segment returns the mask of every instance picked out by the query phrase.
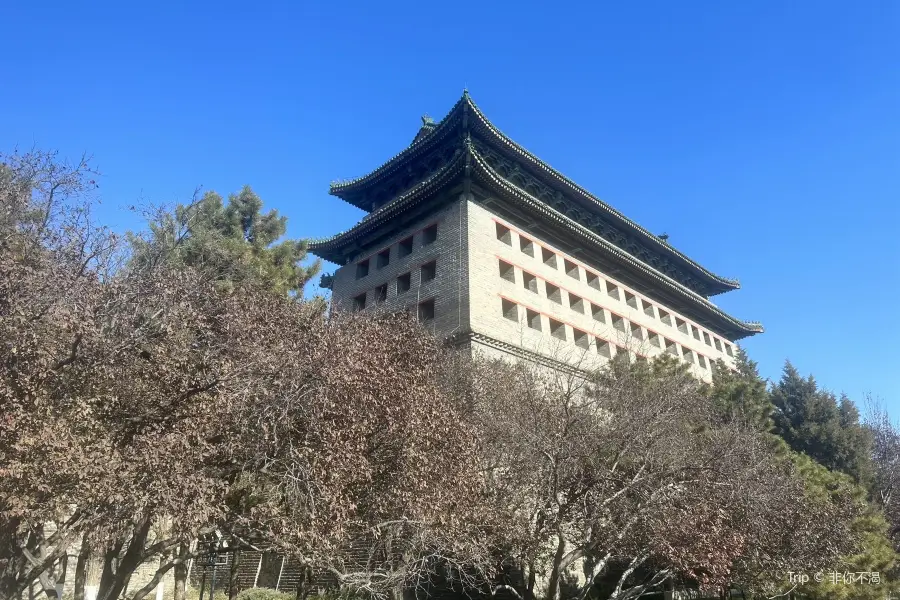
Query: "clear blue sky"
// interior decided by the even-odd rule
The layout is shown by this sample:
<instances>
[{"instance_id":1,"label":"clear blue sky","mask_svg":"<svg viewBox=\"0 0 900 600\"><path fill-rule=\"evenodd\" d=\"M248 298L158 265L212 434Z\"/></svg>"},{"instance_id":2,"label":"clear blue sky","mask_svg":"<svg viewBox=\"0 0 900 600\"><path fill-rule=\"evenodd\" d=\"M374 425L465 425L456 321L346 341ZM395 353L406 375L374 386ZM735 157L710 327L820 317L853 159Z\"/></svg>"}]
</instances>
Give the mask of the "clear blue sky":
<instances>
[{"instance_id":1,"label":"clear blue sky","mask_svg":"<svg viewBox=\"0 0 900 600\"><path fill-rule=\"evenodd\" d=\"M669 233L673 244L718 274L740 278L743 289L716 298L723 308L741 318L763 321L768 331L744 344L765 375L777 378L786 357L827 387L859 400L866 391L882 397L900 414L900 34L900 3L892 0L771 2L424 2L6 3L0 49L0 149L38 145L69 155L91 152L102 171L103 216L120 228L139 224L121 208L140 201L187 201L196 185L226 193L250 183L268 204L288 216L290 235L320 237L348 228L363 215L327 194L329 180L363 175L397 152L414 136L423 112L440 119L467 87L487 116L511 137L649 229Z\"/></svg>"}]
</instances>

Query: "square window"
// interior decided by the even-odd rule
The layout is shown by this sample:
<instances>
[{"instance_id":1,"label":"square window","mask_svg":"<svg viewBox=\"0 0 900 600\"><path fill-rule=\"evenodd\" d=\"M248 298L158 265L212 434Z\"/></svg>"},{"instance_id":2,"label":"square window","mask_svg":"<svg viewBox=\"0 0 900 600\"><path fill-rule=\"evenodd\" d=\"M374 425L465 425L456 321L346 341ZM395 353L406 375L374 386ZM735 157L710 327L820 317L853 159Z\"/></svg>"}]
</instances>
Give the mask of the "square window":
<instances>
[{"instance_id":1,"label":"square window","mask_svg":"<svg viewBox=\"0 0 900 600\"><path fill-rule=\"evenodd\" d=\"M595 273L589 271L585 271L587 283L590 287L597 289L598 291L602 291L601 284L599 276Z\"/></svg>"},{"instance_id":2,"label":"square window","mask_svg":"<svg viewBox=\"0 0 900 600\"><path fill-rule=\"evenodd\" d=\"M410 290L411 286L411 273L408 272L399 276L397 279L397 293L398 295L406 292Z\"/></svg>"},{"instance_id":3,"label":"square window","mask_svg":"<svg viewBox=\"0 0 900 600\"><path fill-rule=\"evenodd\" d=\"M514 322L518 322L518 309L517 305L513 302L506 299L502 299L502 311L505 318Z\"/></svg>"},{"instance_id":4,"label":"square window","mask_svg":"<svg viewBox=\"0 0 900 600\"><path fill-rule=\"evenodd\" d=\"M436 261L432 261L421 266L421 282L424 283L434 280L436 277Z\"/></svg>"},{"instance_id":5,"label":"square window","mask_svg":"<svg viewBox=\"0 0 900 600\"><path fill-rule=\"evenodd\" d=\"M632 324L631 329L631 336L635 339L640 341L644 341L644 335L643 330L641 326L636 324Z\"/></svg>"},{"instance_id":6,"label":"square window","mask_svg":"<svg viewBox=\"0 0 900 600\"><path fill-rule=\"evenodd\" d=\"M626 322L624 318L618 315L612 315L612 324L615 329L623 333L627 332L627 326Z\"/></svg>"},{"instance_id":7,"label":"square window","mask_svg":"<svg viewBox=\"0 0 900 600\"><path fill-rule=\"evenodd\" d=\"M412 236L400 241L398 245L398 257L404 257L410 255L413 251L414 238Z\"/></svg>"},{"instance_id":8,"label":"square window","mask_svg":"<svg viewBox=\"0 0 900 600\"><path fill-rule=\"evenodd\" d=\"M633 294L627 291L624 292L626 304L631 307L638 310L640 309L640 302L638 298Z\"/></svg>"},{"instance_id":9,"label":"square window","mask_svg":"<svg viewBox=\"0 0 900 600\"><path fill-rule=\"evenodd\" d=\"M356 278L359 279L366 277L369 273L369 259L365 259L367 260L362 261L357 264Z\"/></svg>"},{"instance_id":10,"label":"square window","mask_svg":"<svg viewBox=\"0 0 900 600\"><path fill-rule=\"evenodd\" d=\"M609 296L617 300L621 299L619 293L619 288L615 285L607 281L607 292Z\"/></svg>"},{"instance_id":11,"label":"square window","mask_svg":"<svg viewBox=\"0 0 900 600\"><path fill-rule=\"evenodd\" d=\"M538 293L538 287L537 278L533 275L527 272L523 271L522 273L523 277L523 286L528 290L536 294Z\"/></svg>"},{"instance_id":12,"label":"square window","mask_svg":"<svg viewBox=\"0 0 900 600\"><path fill-rule=\"evenodd\" d=\"M583 299L576 295L569 293L568 295L570 308L575 311L582 314L584 313L584 303Z\"/></svg>"},{"instance_id":13,"label":"square window","mask_svg":"<svg viewBox=\"0 0 900 600\"><path fill-rule=\"evenodd\" d=\"M705 344L711 346L712 346L711 339L708 333L704 332L703 331L703 336Z\"/></svg>"},{"instance_id":14,"label":"square window","mask_svg":"<svg viewBox=\"0 0 900 600\"><path fill-rule=\"evenodd\" d=\"M659 309L659 318L665 325L671 326L672 324L671 317L669 313L664 310Z\"/></svg>"},{"instance_id":15,"label":"square window","mask_svg":"<svg viewBox=\"0 0 900 600\"><path fill-rule=\"evenodd\" d=\"M730 357L733 357L733 350L731 345L727 343L724 343L725 349L726 354Z\"/></svg>"},{"instance_id":16,"label":"square window","mask_svg":"<svg viewBox=\"0 0 900 600\"><path fill-rule=\"evenodd\" d=\"M615 347L616 349L615 358L629 363L631 362L630 353L626 348L622 346L616 345Z\"/></svg>"},{"instance_id":17,"label":"square window","mask_svg":"<svg viewBox=\"0 0 900 600\"><path fill-rule=\"evenodd\" d=\"M602 307L592 304L591 306L592 316L595 321L602 323L606 323L605 311Z\"/></svg>"},{"instance_id":18,"label":"square window","mask_svg":"<svg viewBox=\"0 0 900 600\"><path fill-rule=\"evenodd\" d=\"M433 224L423 230L423 236L422 245L425 246L429 245L433 243L437 240L437 224Z\"/></svg>"},{"instance_id":19,"label":"square window","mask_svg":"<svg viewBox=\"0 0 900 600\"><path fill-rule=\"evenodd\" d=\"M375 288L375 300L376 304L380 304L386 301L388 296L388 287L387 283Z\"/></svg>"},{"instance_id":20,"label":"square window","mask_svg":"<svg viewBox=\"0 0 900 600\"><path fill-rule=\"evenodd\" d=\"M539 331L543 330L542 329L541 322L541 315L537 312L530 309L526 309L526 314L529 328Z\"/></svg>"},{"instance_id":21,"label":"square window","mask_svg":"<svg viewBox=\"0 0 900 600\"><path fill-rule=\"evenodd\" d=\"M649 303L645 302L644 303L644 313L651 318L655 318L655 310L653 305Z\"/></svg>"},{"instance_id":22,"label":"square window","mask_svg":"<svg viewBox=\"0 0 900 600\"><path fill-rule=\"evenodd\" d=\"M380 269L386 266L390 263L390 247L377 254L376 259L376 268Z\"/></svg>"},{"instance_id":23,"label":"square window","mask_svg":"<svg viewBox=\"0 0 900 600\"><path fill-rule=\"evenodd\" d=\"M715 348L720 352L722 352L723 351L721 343L719 339L717 338L713 338Z\"/></svg>"},{"instance_id":24,"label":"square window","mask_svg":"<svg viewBox=\"0 0 900 600\"><path fill-rule=\"evenodd\" d=\"M612 358L612 345L607 341L596 337L596 350L598 354L606 358Z\"/></svg>"},{"instance_id":25,"label":"square window","mask_svg":"<svg viewBox=\"0 0 900 600\"><path fill-rule=\"evenodd\" d=\"M561 304L561 295L560 288L548 282L545 282L545 286L547 298L556 303Z\"/></svg>"},{"instance_id":26,"label":"square window","mask_svg":"<svg viewBox=\"0 0 900 600\"><path fill-rule=\"evenodd\" d=\"M520 246L520 250L529 256L534 257L534 243L530 239L523 236L519 236Z\"/></svg>"},{"instance_id":27,"label":"square window","mask_svg":"<svg viewBox=\"0 0 900 600\"><path fill-rule=\"evenodd\" d=\"M693 328L692 333L693 337L697 340L702 342L701 337L699 329Z\"/></svg>"},{"instance_id":28,"label":"square window","mask_svg":"<svg viewBox=\"0 0 900 600\"><path fill-rule=\"evenodd\" d=\"M589 338L586 332L573 328L573 337L575 344L585 349L589 349Z\"/></svg>"},{"instance_id":29,"label":"square window","mask_svg":"<svg viewBox=\"0 0 900 600\"><path fill-rule=\"evenodd\" d=\"M423 302L418 305L418 317L420 321L425 322L432 321L435 317L435 303L434 298Z\"/></svg>"},{"instance_id":30,"label":"square window","mask_svg":"<svg viewBox=\"0 0 900 600\"><path fill-rule=\"evenodd\" d=\"M678 347L676 343L670 340L664 339L665 347L665 351L670 354L674 356L679 356Z\"/></svg>"},{"instance_id":31,"label":"square window","mask_svg":"<svg viewBox=\"0 0 900 600\"><path fill-rule=\"evenodd\" d=\"M496 235L497 239L508 245L512 245L510 229L500 223L496 223Z\"/></svg>"},{"instance_id":32,"label":"square window","mask_svg":"<svg viewBox=\"0 0 900 600\"><path fill-rule=\"evenodd\" d=\"M681 319L676 317L675 321L677 329L681 332L687 335L690 335L690 326L685 321Z\"/></svg>"},{"instance_id":33,"label":"square window","mask_svg":"<svg viewBox=\"0 0 900 600\"><path fill-rule=\"evenodd\" d=\"M353 298L353 302L354 310L359 311L363 310L366 305L366 295L367 294L363 293Z\"/></svg>"},{"instance_id":34,"label":"square window","mask_svg":"<svg viewBox=\"0 0 900 600\"><path fill-rule=\"evenodd\" d=\"M662 343L660 335L654 332L648 332L648 338L651 345L657 347L657 348L661 347Z\"/></svg>"},{"instance_id":35,"label":"square window","mask_svg":"<svg viewBox=\"0 0 900 600\"><path fill-rule=\"evenodd\" d=\"M684 361L690 364L694 364L693 354L691 350L686 348L683 349L682 357Z\"/></svg>"},{"instance_id":36,"label":"square window","mask_svg":"<svg viewBox=\"0 0 900 600\"><path fill-rule=\"evenodd\" d=\"M499 260L499 273L502 279L506 280L510 282L515 283L515 270L513 265L502 260Z\"/></svg>"},{"instance_id":37,"label":"square window","mask_svg":"<svg viewBox=\"0 0 900 600\"><path fill-rule=\"evenodd\" d=\"M702 369L707 369L708 367L707 358L701 354L697 354L698 363Z\"/></svg>"},{"instance_id":38,"label":"square window","mask_svg":"<svg viewBox=\"0 0 900 600\"><path fill-rule=\"evenodd\" d=\"M557 321L549 317L550 332L552 336L564 341L567 339L566 333L565 326L562 322Z\"/></svg>"},{"instance_id":39,"label":"square window","mask_svg":"<svg viewBox=\"0 0 900 600\"><path fill-rule=\"evenodd\" d=\"M566 259L564 259L564 264L565 270L567 275L575 279L580 280L579 271L578 265Z\"/></svg>"},{"instance_id":40,"label":"square window","mask_svg":"<svg viewBox=\"0 0 900 600\"><path fill-rule=\"evenodd\" d=\"M544 264L555 269L557 267L556 254L550 250L542 247L542 259Z\"/></svg>"}]
</instances>

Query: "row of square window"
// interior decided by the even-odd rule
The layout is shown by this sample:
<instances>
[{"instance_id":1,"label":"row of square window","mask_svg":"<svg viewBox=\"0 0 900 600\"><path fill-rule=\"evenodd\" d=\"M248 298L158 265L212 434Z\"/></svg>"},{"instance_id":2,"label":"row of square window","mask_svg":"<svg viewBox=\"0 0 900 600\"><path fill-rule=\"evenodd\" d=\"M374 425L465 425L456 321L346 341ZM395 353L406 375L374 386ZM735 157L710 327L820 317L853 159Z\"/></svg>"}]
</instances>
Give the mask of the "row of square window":
<instances>
[{"instance_id":1,"label":"row of square window","mask_svg":"<svg viewBox=\"0 0 900 600\"><path fill-rule=\"evenodd\" d=\"M420 266L420 283L426 283L435 279L437 274L436 269L436 260L433 260ZM395 281L395 294L398 296L410 290L412 281L412 272L408 272L398 276ZM387 300L388 296L388 282L374 288L374 304L380 304ZM364 292L353 298L353 308L358 311L366 308L368 292Z\"/></svg>"},{"instance_id":2,"label":"row of square window","mask_svg":"<svg viewBox=\"0 0 900 600\"><path fill-rule=\"evenodd\" d=\"M606 294L619 301L624 300L627 305L637 310L641 310L650 317L656 319L658 314L659 320L669 326L673 326L683 333L716 348L720 352L725 351L729 356L733 356L733 350L729 344L709 335L679 317L675 317L666 311L638 298L635 294L623 289L609 281L605 281ZM500 259L500 276L515 283L514 266ZM588 285L603 293L601 279L597 274L585 269L586 281ZM538 293L537 277L523 270L523 286L533 292ZM547 297L561 305L561 295L559 287L545 281ZM566 272L570 277L580 281L580 271L579 266L567 259L563 259ZM498 239L511 246L510 229L496 222ZM534 257L534 244L529 238L519 235L522 252ZM543 262L556 269L556 254L546 248L541 247ZM579 303L580 298L569 293L570 298L575 297Z\"/></svg>"},{"instance_id":3,"label":"row of square window","mask_svg":"<svg viewBox=\"0 0 900 600\"><path fill-rule=\"evenodd\" d=\"M693 364L695 356L700 367L706 369L711 363L710 359L703 355L682 346L655 333L651 332L647 339L651 345ZM626 348L587 333L572 326L568 326L572 331L572 341L578 346L586 350L590 348L593 337L596 353L607 358L613 358L611 349L614 345L617 349L615 353L627 352ZM569 341L566 324L551 317L547 316L550 335L563 341ZM519 304L501 297L501 306L504 317L519 324ZM543 331L542 314L527 307L523 307L525 311L526 324L530 328L537 331ZM638 325L631 325L631 335L640 340L644 340L643 330ZM622 318L618 317L620 325L616 325L614 316L614 328L627 334L627 326Z\"/></svg>"},{"instance_id":4,"label":"row of square window","mask_svg":"<svg viewBox=\"0 0 900 600\"><path fill-rule=\"evenodd\" d=\"M415 234L398 242L397 247L397 257L402 258L412 254L414 249ZM437 224L433 224L425 228L421 233L421 248L433 244L437 239ZM380 270L390 264L391 260L391 246L377 253L374 257L374 266L376 270ZM372 261L371 257L357 263L356 268L356 278L360 279L369 275Z\"/></svg>"}]
</instances>

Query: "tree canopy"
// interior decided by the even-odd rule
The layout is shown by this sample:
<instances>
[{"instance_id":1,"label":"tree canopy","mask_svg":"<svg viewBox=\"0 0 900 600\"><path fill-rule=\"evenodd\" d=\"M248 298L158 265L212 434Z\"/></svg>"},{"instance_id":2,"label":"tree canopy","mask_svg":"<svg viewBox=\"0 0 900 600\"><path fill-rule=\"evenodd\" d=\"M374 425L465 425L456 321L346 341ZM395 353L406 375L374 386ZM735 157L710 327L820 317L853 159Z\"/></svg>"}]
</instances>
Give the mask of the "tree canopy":
<instances>
[{"instance_id":1,"label":"tree canopy","mask_svg":"<svg viewBox=\"0 0 900 600\"><path fill-rule=\"evenodd\" d=\"M134 249L134 264L145 267L160 260L170 261L173 265L190 267L199 270L222 287L230 287L237 284L253 282L278 293L302 296L304 286L321 269L319 260L304 266L307 255L307 244L305 240L281 239L286 233L286 218L273 209L264 213L262 200L248 185L237 193L229 195L227 203L215 191L209 191L193 203L176 205L173 210L158 209L151 215L148 231L130 235Z\"/></svg>"}]
</instances>

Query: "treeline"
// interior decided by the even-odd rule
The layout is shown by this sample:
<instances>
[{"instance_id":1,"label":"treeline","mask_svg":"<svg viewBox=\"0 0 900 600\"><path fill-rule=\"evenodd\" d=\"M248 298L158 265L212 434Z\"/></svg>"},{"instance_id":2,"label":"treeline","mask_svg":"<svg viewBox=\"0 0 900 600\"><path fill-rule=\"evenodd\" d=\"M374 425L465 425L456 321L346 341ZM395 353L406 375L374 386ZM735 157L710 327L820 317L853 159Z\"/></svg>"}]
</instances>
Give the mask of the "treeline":
<instances>
[{"instance_id":1,"label":"treeline","mask_svg":"<svg viewBox=\"0 0 900 600\"><path fill-rule=\"evenodd\" d=\"M633 598L654 590L743 591L749 598L801 593L808 598L883 598L895 583L897 512L893 490L900 438L886 413L875 407L863 424L852 401L836 398L788 366L781 381L769 387L742 352L735 373L719 364L713 386L703 384L668 357L645 364L615 363L588 378L468 357L443 346L407 315L329 313L323 300L303 300L302 288L317 271L301 241L284 240L285 218L270 212L248 187L226 200L211 192L182 207L149 212L147 229L121 237L93 221L91 195L96 186L88 163L65 164L49 153L4 156L0 175L0 598L15 598L35 584L54 598L62 560L77 548L77 564L70 570L77 600L96 585L99 600L144 599L171 571L177 600L185 598L187 564L206 549L194 541L218 533L235 543L286 554L313 572L326 573L344 592L397 599L443 586L472 596L505 593L524 599ZM880 572L881 584L797 584L786 574L818 572ZM151 564L157 574L148 582L132 582L136 569Z\"/></svg>"}]
</instances>

